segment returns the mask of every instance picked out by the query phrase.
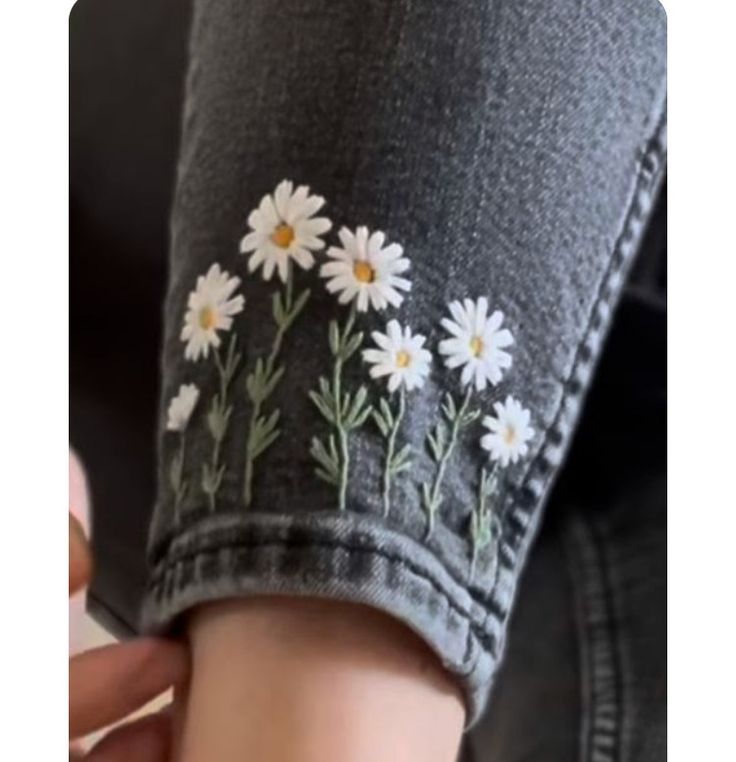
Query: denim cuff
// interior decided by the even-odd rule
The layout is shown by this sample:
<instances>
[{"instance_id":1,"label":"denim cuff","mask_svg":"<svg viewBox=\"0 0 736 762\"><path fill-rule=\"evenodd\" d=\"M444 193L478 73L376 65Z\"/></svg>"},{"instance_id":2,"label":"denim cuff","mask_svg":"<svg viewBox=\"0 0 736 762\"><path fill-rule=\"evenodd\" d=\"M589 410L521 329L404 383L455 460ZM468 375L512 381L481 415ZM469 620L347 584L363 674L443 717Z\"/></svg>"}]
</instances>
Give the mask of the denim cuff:
<instances>
[{"instance_id":1,"label":"denim cuff","mask_svg":"<svg viewBox=\"0 0 736 762\"><path fill-rule=\"evenodd\" d=\"M379 607L416 631L465 686L472 720L478 717L499 661L517 584L550 487L564 457L588 383L665 167L664 14L655 0L617 0L595 5L592 23L581 24L579 3L566 0L545 6L526 0L446 3L382 0L367 5L319 0L223 0L215 4L198 0L195 10L177 189L172 218L171 274L167 298L161 418L159 497L150 532L151 587L144 613L145 627L160 630L197 603L229 596L279 594L329 597Z\"/></svg>"},{"instance_id":2,"label":"denim cuff","mask_svg":"<svg viewBox=\"0 0 736 762\"><path fill-rule=\"evenodd\" d=\"M179 615L199 603L231 597L262 595L306 595L368 605L399 619L428 643L449 671L461 677L471 717L475 717L483 706L487 684L497 662L501 621L485 602L466 588L465 580L454 576L422 543L398 531L393 531L374 516L323 510L304 515L256 513L207 517L177 534L164 559L153 567L150 592L143 615L149 629L162 630Z\"/></svg>"}]
</instances>

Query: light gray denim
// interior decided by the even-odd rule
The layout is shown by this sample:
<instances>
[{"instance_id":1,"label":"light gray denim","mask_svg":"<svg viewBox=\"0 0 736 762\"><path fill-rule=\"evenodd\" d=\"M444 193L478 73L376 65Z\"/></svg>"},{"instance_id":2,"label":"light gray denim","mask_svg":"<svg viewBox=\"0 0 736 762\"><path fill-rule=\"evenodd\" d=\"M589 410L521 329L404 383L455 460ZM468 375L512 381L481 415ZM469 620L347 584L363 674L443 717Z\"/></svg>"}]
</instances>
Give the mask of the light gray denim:
<instances>
[{"instance_id":1,"label":"light gray denim","mask_svg":"<svg viewBox=\"0 0 736 762\"><path fill-rule=\"evenodd\" d=\"M665 166L665 14L656 0L559 0L549 4L526 0L343 0L197 0L195 9L175 204L163 369L160 495L150 534L151 579L144 615L145 627L161 631L185 610L208 599L269 593L320 596L369 604L399 618L419 634L464 682L472 720L479 715L500 659L515 591L547 492L564 456L585 390ZM213 362L187 362L179 336L189 291L214 261L242 277L247 307L234 321L248 371L272 342L271 294L276 286L248 273L238 246L249 213L284 177L309 186L328 201L325 211L338 227L365 224L402 243L411 262L412 291L398 311L360 318L364 330L383 329L389 316L409 324L436 347L448 301L487 295L515 335L514 364L499 386L478 397L485 412L510 392L532 411L535 431L530 456L503 474L497 507L503 530L497 553L484 557L472 582L469 575L468 526L484 452L478 446L479 427L463 437L447 474L441 518L428 542L418 485L434 473L424 442L445 391L459 392L458 374L436 361L427 384L413 396L402 432L416 454L409 478L396 481L396 510L384 520L378 489L383 440L368 423L351 438L352 471L346 512L336 510L333 488L315 478L308 443L326 428L306 393L330 367L326 324L342 313L313 270L296 281L312 288L311 304L283 348L288 369L275 394L285 433L260 461L254 504L246 511L241 500L245 434L249 412L242 373L234 382L234 410L221 456L230 466L214 513L195 484L211 447L202 406L190 421L186 470L193 484L176 521L167 471L177 440L164 432L166 405L182 383L195 382L208 398L217 385ZM367 373L357 360L347 370L353 388Z\"/></svg>"}]
</instances>

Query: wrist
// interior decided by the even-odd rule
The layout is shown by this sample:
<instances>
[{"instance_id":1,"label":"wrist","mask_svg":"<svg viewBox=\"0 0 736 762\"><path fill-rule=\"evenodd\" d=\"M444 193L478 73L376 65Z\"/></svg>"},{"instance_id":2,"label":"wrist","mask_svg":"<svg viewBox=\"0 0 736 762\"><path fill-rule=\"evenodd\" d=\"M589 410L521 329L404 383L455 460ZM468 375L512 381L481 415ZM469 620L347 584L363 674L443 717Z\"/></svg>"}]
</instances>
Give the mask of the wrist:
<instances>
[{"instance_id":1,"label":"wrist","mask_svg":"<svg viewBox=\"0 0 736 762\"><path fill-rule=\"evenodd\" d=\"M465 715L459 688L420 639L391 617L363 606L339 602L279 597L267 597L206 605L195 612L189 624L193 656L193 673L182 747L182 761L241 759L244 752L261 762L275 762L298 759L303 762L331 759L352 762L380 759L401 761L450 762L456 755Z\"/></svg>"}]
</instances>

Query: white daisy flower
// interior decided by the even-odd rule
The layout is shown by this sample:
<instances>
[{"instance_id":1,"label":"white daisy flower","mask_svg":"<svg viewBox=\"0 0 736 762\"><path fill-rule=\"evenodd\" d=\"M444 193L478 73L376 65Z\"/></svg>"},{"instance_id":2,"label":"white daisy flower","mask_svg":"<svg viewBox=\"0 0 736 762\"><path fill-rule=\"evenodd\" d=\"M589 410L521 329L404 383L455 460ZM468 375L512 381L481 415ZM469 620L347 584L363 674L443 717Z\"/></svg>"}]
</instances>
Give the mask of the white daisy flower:
<instances>
[{"instance_id":1,"label":"white daisy flower","mask_svg":"<svg viewBox=\"0 0 736 762\"><path fill-rule=\"evenodd\" d=\"M508 369L512 362L511 355L502 350L514 343L510 330L502 329L503 315L500 311L495 311L488 317L488 301L484 296L475 302L466 298L462 304L457 300L448 305L453 319L443 318L441 324L453 337L440 342L439 351L446 356L445 364L449 368L463 367L461 381L464 386L472 382L478 391L484 390L488 381L495 386L501 379L503 370Z\"/></svg>"},{"instance_id":2,"label":"white daisy flower","mask_svg":"<svg viewBox=\"0 0 736 762\"><path fill-rule=\"evenodd\" d=\"M345 304L357 298L357 311L365 312L370 304L374 310L383 310L390 304L397 308L404 299L399 291L409 291L411 287L410 281L398 276L409 268L410 261L402 256L403 248L398 243L392 243L385 247L386 235L379 231L369 234L367 227L359 226L354 234L346 228L342 228L338 235L343 248L331 246L326 253L334 260L321 266L320 275L329 279L326 286L331 293L340 292L339 303Z\"/></svg>"},{"instance_id":3,"label":"white daisy flower","mask_svg":"<svg viewBox=\"0 0 736 762\"><path fill-rule=\"evenodd\" d=\"M379 349L367 349L362 352L364 360L372 364L370 374L373 379L388 375L388 392L395 392L402 383L407 390L421 387L427 378L432 357L431 353L423 347L426 340L424 336L418 334L413 336L409 327L402 329L397 320L391 320L387 325L387 333L383 334L377 331L372 333L372 337Z\"/></svg>"},{"instance_id":4,"label":"white daisy flower","mask_svg":"<svg viewBox=\"0 0 736 762\"><path fill-rule=\"evenodd\" d=\"M313 217L325 203L324 197L309 194L309 186L299 186L294 191L292 181L283 180L277 187L274 193L265 195L258 208L251 213L247 221L252 230L241 239L240 253L252 252L247 267L251 273L262 265L264 280L270 280L276 268L283 283L287 281L291 259L295 260L303 269L308 270L314 265L313 251L321 250L325 245L321 237L332 227L331 221L324 217Z\"/></svg>"},{"instance_id":5,"label":"white daisy flower","mask_svg":"<svg viewBox=\"0 0 736 762\"><path fill-rule=\"evenodd\" d=\"M190 293L180 339L187 343L185 350L185 358L196 361L200 356L207 358L210 346L218 348L221 342L217 332L221 330L226 331L232 327L232 318L243 310L245 301L242 295L230 298L240 283L239 277L230 277L229 273L220 269L219 264L215 263L210 268L206 275L198 277L195 290Z\"/></svg>"},{"instance_id":6,"label":"white daisy flower","mask_svg":"<svg viewBox=\"0 0 736 762\"><path fill-rule=\"evenodd\" d=\"M510 463L514 463L529 452L527 443L534 435L534 431L529 424L530 418L530 412L522 407L519 402L509 395L503 403L497 401L494 406L496 417L484 416L483 425L491 432L481 437L481 446L490 453L491 460L499 461L503 468Z\"/></svg>"},{"instance_id":7,"label":"white daisy flower","mask_svg":"<svg viewBox=\"0 0 736 762\"><path fill-rule=\"evenodd\" d=\"M172 398L169 404L168 411L167 430L177 432L183 432L187 426L193 411L198 401L200 392L197 386L193 384L182 384L179 389L177 395Z\"/></svg>"}]
</instances>

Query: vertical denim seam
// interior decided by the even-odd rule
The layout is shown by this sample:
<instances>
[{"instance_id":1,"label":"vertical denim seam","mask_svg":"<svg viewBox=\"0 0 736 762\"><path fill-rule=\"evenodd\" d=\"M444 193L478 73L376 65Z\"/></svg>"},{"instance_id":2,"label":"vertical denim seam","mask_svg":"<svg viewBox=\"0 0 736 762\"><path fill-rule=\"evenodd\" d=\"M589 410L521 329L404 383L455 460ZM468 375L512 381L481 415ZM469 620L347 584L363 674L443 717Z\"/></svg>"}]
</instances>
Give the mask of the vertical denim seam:
<instances>
[{"instance_id":1,"label":"vertical denim seam","mask_svg":"<svg viewBox=\"0 0 736 762\"><path fill-rule=\"evenodd\" d=\"M563 392L556 411L537 452L529 464L517 487L512 487L506 497L500 546L499 563L513 572L525 534L529 535L530 515L547 490L557 468L549 468L554 459L550 460L551 453L568 445L576 416L567 421L563 420L566 410L573 402L579 406L579 400L584 394L585 384L578 379L587 375L597 359L600 347L612 314L611 306L622 285L621 271L632 259L639 236L636 229L641 226L651 207L663 173L666 150L666 102L663 103L655 128L644 144L639 171L625 216L623 225L598 288L598 293L592 305L587 323L576 349L570 371L563 385ZM516 547L512 547L509 541L511 521L518 525ZM534 479L542 476L544 483L531 485ZM488 607L493 597L495 585L485 603ZM618 289L611 284L618 278Z\"/></svg>"},{"instance_id":2,"label":"vertical denim seam","mask_svg":"<svg viewBox=\"0 0 736 762\"><path fill-rule=\"evenodd\" d=\"M594 523L579 515L571 521L565 540L570 582L574 592L574 610L578 634L581 697L580 762L618 762L622 757L623 689L620 643L616 623L614 593L611 582L605 543Z\"/></svg>"}]
</instances>

